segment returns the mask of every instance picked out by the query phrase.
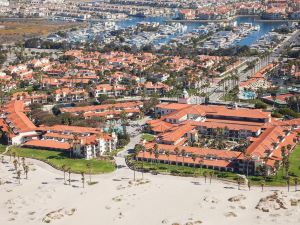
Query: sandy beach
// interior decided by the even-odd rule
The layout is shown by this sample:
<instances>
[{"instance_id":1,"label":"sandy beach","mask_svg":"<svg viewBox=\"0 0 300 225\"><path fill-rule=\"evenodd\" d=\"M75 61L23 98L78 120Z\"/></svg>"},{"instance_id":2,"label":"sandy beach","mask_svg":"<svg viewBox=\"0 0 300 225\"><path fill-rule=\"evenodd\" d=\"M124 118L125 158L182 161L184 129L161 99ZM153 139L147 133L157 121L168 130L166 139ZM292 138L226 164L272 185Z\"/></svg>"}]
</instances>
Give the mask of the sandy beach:
<instances>
[{"instance_id":1,"label":"sandy beach","mask_svg":"<svg viewBox=\"0 0 300 225\"><path fill-rule=\"evenodd\" d=\"M144 180L133 182L133 172L124 166L109 174L92 176L92 180L99 183L92 185L86 185L82 189L81 175L71 174L71 185L64 184L63 173L54 169L46 164L36 160L26 159L27 163L31 164L27 181L23 174L20 185L15 177L12 163L0 163L0 171L2 184L0 188L0 224L6 225L11 224L41 224L45 223L56 224L92 225L107 224L133 225L182 224L245 224L249 225L258 224L300 224L300 191L296 193L293 186L288 194L287 188L266 188L263 193L260 187L253 187L250 192L245 186L239 190L235 184L221 182L213 179L212 184L205 183L203 178L186 178L161 175L144 174ZM124 165L124 158L116 158L118 165ZM141 179L141 174L137 172L136 177ZM86 175L86 182L90 177Z\"/></svg>"}]
</instances>

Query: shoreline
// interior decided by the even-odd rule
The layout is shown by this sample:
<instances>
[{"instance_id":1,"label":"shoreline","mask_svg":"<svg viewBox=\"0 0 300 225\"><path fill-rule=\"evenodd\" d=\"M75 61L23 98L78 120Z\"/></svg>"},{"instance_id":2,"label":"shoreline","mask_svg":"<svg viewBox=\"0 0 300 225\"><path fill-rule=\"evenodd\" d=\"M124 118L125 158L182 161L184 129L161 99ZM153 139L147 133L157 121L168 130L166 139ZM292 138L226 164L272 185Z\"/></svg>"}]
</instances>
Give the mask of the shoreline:
<instances>
[{"instance_id":1,"label":"shoreline","mask_svg":"<svg viewBox=\"0 0 300 225\"><path fill-rule=\"evenodd\" d=\"M258 187L253 186L249 192L247 185L238 185L234 183L212 179L212 183L202 177L179 177L160 175L144 174L143 180L140 173L136 173L136 181L133 180L133 172L124 163L124 157L116 157L117 165L125 165L119 168L114 173L92 176L93 185L82 186L81 176L77 174L71 174L71 185L68 184L68 174L65 181L62 172L55 169L42 161L27 159L32 166L27 180L22 173L20 185L16 179L12 163L0 164L0 169L4 183L0 189L1 198L0 215L0 224L22 225L26 224L39 225L44 222L63 225L68 224L79 225L85 223L88 217L89 225L107 224L118 225L138 225L142 224L153 225L163 224L167 225L184 224L195 224L215 225L221 220L223 224L240 225L238 224L251 225L257 223L277 225L282 224L291 225L300 222L299 214L300 194L293 189L288 193L286 188L265 186L263 190ZM291 205L290 199L296 199L298 206ZM280 207L277 200L284 204L283 208L278 209L273 207ZM273 222L275 212L277 221ZM88 174L85 182L89 180Z\"/></svg>"}]
</instances>

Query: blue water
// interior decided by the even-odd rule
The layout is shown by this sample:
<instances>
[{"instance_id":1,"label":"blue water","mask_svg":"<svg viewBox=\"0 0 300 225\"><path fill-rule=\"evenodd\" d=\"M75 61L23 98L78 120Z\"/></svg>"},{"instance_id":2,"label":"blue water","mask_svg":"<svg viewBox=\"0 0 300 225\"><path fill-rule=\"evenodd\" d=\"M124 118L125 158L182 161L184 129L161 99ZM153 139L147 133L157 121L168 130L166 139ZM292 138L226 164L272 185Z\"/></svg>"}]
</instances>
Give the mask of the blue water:
<instances>
[{"instance_id":1,"label":"blue water","mask_svg":"<svg viewBox=\"0 0 300 225\"><path fill-rule=\"evenodd\" d=\"M256 97L256 96L255 92L251 91L242 91L239 96L240 99L246 100L255 99Z\"/></svg>"},{"instance_id":2,"label":"blue water","mask_svg":"<svg viewBox=\"0 0 300 225\"><path fill-rule=\"evenodd\" d=\"M251 23L254 25L260 25L260 30L251 32L248 36L241 40L237 45L241 45L239 46L245 45L249 46L255 42L267 33L271 31L273 29L277 28L285 23L286 22L261 22L255 21L255 18L253 17L240 17L236 20L238 24L243 23Z\"/></svg>"},{"instance_id":3,"label":"blue water","mask_svg":"<svg viewBox=\"0 0 300 225\"><path fill-rule=\"evenodd\" d=\"M239 46L245 45L249 46L259 39L264 35L269 32L273 29L278 27L285 23L286 22L261 22L255 21L255 17L240 17L236 19L236 20L238 24L248 22L246 23L251 23L254 25L260 25L260 30L251 32L248 36L242 39L237 45L241 45ZM142 22L158 22L161 24L165 24L167 20L172 18L166 17L147 17L143 18L139 17L130 17L130 18L126 20L118 21L116 24L121 28L127 28L130 26L135 26L137 23ZM167 43L173 38L177 37L177 36L183 34L181 33L176 33L178 34L173 34L167 37L168 38L163 38L155 41L154 44ZM186 33L191 31L206 23L200 22L196 22L194 23L186 23L187 28Z\"/></svg>"}]
</instances>

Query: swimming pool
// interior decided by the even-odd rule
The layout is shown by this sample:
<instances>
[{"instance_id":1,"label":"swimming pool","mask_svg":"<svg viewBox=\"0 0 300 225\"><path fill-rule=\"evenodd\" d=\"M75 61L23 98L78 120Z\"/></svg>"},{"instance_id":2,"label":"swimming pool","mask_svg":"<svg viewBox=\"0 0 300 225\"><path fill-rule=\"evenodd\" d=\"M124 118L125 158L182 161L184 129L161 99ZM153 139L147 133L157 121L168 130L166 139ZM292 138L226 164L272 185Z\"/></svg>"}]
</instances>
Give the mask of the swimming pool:
<instances>
[{"instance_id":1,"label":"swimming pool","mask_svg":"<svg viewBox=\"0 0 300 225\"><path fill-rule=\"evenodd\" d=\"M251 91L241 91L239 95L239 99L246 100L255 99L257 95L256 94L255 92Z\"/></svg>"}]
</instances>

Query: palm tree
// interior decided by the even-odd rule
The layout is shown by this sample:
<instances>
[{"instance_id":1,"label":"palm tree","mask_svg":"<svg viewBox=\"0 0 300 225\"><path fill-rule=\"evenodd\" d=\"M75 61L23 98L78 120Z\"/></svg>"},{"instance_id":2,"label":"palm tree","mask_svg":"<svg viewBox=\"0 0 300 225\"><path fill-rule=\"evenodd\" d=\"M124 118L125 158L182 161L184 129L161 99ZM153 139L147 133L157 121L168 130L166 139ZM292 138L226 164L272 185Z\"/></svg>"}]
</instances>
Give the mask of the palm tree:
<instances>
[{"instance_id":1,"label":"palm tree","mask_svg":"<svg viewBox=\"0 0 300 225\"><path fill-rule=\"evenodd\" d=\"M289 169L290 165L288 156L287 158L286 156L284 160L285 162L285 167L286 177L288 177Z\"/></svg>"},{"instance_id":2,"label":"palm tree","mask_svg":"<svg viewBox=\"0 0 300 225\"><path fill-rule=\"evenodd\" d=\"M71 168L70 167L66 170L68 171L69 179L69 185L71 185L71 177L70 179L71 173Z\"/></svg>"},{"instance_id":3,"label":"palm tree","mask_svg":"<svg viewBox=\"0 0 300 225\"><path fill-rule=\"evenodd\" d=\"M240 186L242 183L242 178L240 177L238 177L237 182L238 186L238 190L240 190Z\"/></svg>"},{"instance_id":4,"label":"palm tree","mask_svg":"<svg viewBox=\"0 0 300 225\"><path fill-rule=\"evenodd\" d=\"M64 163L61 167L63 171L64 175L64 183L65 181L65 174L67 170L67 168L65 164Z\"/></svg>"},{"instance_id":5,"label":"palm tree","mask_svg":"<svg viewBox=\"0 0 300 225\"><path fill-rule=\"evenodd\" d=\"M248 184L247 184L248 186L249 192L251 188L251 182L252 181L248 180Z\"/></svg>"},{"instance_id":6,"label":"palm tree","mask_svg":"<svg viewBox=\"0 0 300 225\"><path fill-rule=\"evenodd\" d=\"M152 159L153 149L150 148L149 151L150 157L150 161L152 165Z\"/></svg>"},{"instance_id":7,"label":"palm tree","mask_svg":"<svg viewBox=\"0 0 300 225\"><path fill-rule=\"evenodd\" d=\"M214 172L212 171L209 172L210 180L210 185L211 183Z\"/></svg>"},{"instance_id":8,"label":"palm tree","mask_svg":"<svg viewBox=\"0 0 300 225\"><path fill-rule=\"evenodd\" d=\"M297 191L297 187L299 182L299 178L298 177L294 177L295 191L296 193Z\"/></svg>"},{"instance_id":9,"label":"palm tree","mask_svg":"<svg viewBox=\"0 0 300 225\"><path fill-rule=\"evenodd\" d=\"M194 154L192 154L191 157L193 161L194 171L194 177L196 174L196 163L195 163L197 156Z\"/></svg>"},{"instance_id":10,"label":"palm tree","mask_svg":"<svg viewBox=\"0 0 300 225\"><path fill-rule=\"evenodd\" d=\"M158 163L159 153L157 150L154 150L154 156L156 160L156 163Z\"/></svg>"},{"instance_id":11,"label":"palm tree","mask_svg":"<svg viewBox=\"0 0 300 225\"><path fill-rule=\"evenodd\" d=\"M179 149L177 146L174 150L176 158L176 166L178 166L178 162L177 158L179 154Z\"/></svg>"},{"instance_id":12,"label":"palm tree","mask_svg":"<svg viewBox=\"0 0 300 225\"><path fill-rule=\"evenodd\" d=\"M29 166L27 165L25 165L24 170L26 178L27 180L28 178Z\"/></svg>"},{"instance_id":13,"label":"palm tree","mask_svg":"<svg viewBox=\"0 0 300 225\"><path fill-rule=\"evenodd\" d=\"M292 148L292 145L290 144L288 144L287 147L288 152L290 152Z\"/></svg>"},{"instance_id":14,"label":"palm tree","mask_svg":"<svg viewBox=\"0 0 300 225\"><path fill-rule=\"evenodd\" d=\"M8 152L10 159L11 162L12 153L10 149L9 148Z\"/></svg>"},{"instance_id":15,"label":"palm tree","mask_svg":"<svg viewBox=\"0 0 300 225\"><path fill-rule=\"evenodd\" d=\"M186 154L186 151L185 150L181 150L182 160L182 166L184 166L184 158Z\"/></svg>"},{"instance_id":16,"label":"palm tree","mask_svg":"<svg viewBox=\"0 0 300 225\"><path fill-rule=\"evenodd\" d=\"M202 158L199 160L199 164L201 171L202 169L202 167L204 162Z\"/></svg>"},{"instance_id":17,"label":"palm tree","mask_svg":"<svg viewBox=\"0 0 300 225\"><path fill-rule=\"evenodd\" d=\"M274 167L276 171L276 176L277 178L279 167L280 169L280 163L277 159L274 164Z\"/></svg>"},{"instance_id":18,"label":"palm tree","mask_svg":"<svg viewBox=\"0 0 300 225\"><path fill-rule=\"evenodd\" d=\"M90 162L89 161L86 165L89 172L89 182L91 185L91 177L92 171L92 167Z\"/></svg>"},{"instance_id":19,"label":"palm tree","mask_svg":"<svg viewBox=\"0 0 300 225\"><path fill-rule=\"evenodd\" d=\"M263 193L264 189L265 181L264 180L260 182L261 188Z\"/></svg>"},{"instance_id":20,"label":"palm tree","mask_svg":"<svg viewBox=\"0 0 300 225\"><path fill-rule=\"evenodd\" d=\"M69 150L70 158L72 158L72 150L74 142L75 141L71 139L67 139L69 140L66 142L68 142L70 146Z\"/></svg>"},{"instance_id":21,"label":"palm tree","mask_svg":"<svg viewBox=\"0 0 300 225\"><path fill-rule=\"evenodd\" d=\"M25 164L25 158L23 157L21 159L23 167Z\"/></svg>"},{"instance_id":22,"label":"palm tree","mask_svg":"<svg viewBox=\"0 0 300 225\"><path fill-rule=\"evenodd\" d=\"M128 116L126 112L123 110L120 114L121 123L123 128L123 134L125 135L127 134L126 125L128 120Z\"/></svg>"},{"instance_id":23,"label":"palm tree","mask_svg":"<svg viewBox=\"0 0 300 225\"><path fill-rule=\"evenodd\" d=\"M16 157L16 152L12 152L12 155L15 160Z\"/></svg>"},{"instance_id":24,"label":"palm tree","mask_svg":"<svg viewBox=\"0 0 300 225\"><path fill-rule=\"evenodd\" d=\"M21 174L21 170L18 170L17 173L17 178L20 185Z\"/></svg>"},{"instance_id":25,"label":"palm tree","mask_svg":"<svg viewBox=\"0 0 300 225\"><path fill-rule=\"evenodd\" d=\"M84 189L85 179L84 172L81 172L82 179L81 177L82 182L82 186Z\"/></svg>"},{"instance_id":26,"label":"palm tree","mask_svg":"<svg viewBox=\"0 0 300 225\"><path fill-rule=\"evenodd\" d=\"M145 152L146 150L144 146L142 145L140 145L140 149L138 151L143 153L142 166L142 170L141 171L142 175L142 179L144 179L144 164Z\"/></svg>"},{"instance_id":27,"label":"palm tree","mask_svg":"<svg viewBox=\"0 0 300 225\"><path fill-rule=\"evenodd\" d=\"M290 190L290 177L288 175L287 180L288 193Z\"/></svg>"},{"instance_id":28,"label":"palm tree","mask_svg":"<svg viewBox=\"0 0 300 225\"><path fill-rule=\"evenodd\" d=\"M169 156L170 158L170 152L169 151L165 151L165 153L168 159L168 163L170 166L170 161Z\"/></svg>"},{"instance_id":29,"label":"palm tree","mask_svg":"<svg viewBox=\"0 0 300 225\"><path fill-rule=\"evenodd\" d=\"M249 170L249 163L251 159L251 156L248 154L245 155L246 163L247 163L246 166L246 175L248 178Z\"/></svg>"},{"instance_id":30,"label":"palm tree","mask_svg":"<svg viewBox=\"0 0 300 225\"><path fill-rule=\"evenodd\" d=\"M203 175L205 179L205 183L206 183L207 175L208 175L206 170L205 172L204 170Z\"/></svg>"},{"instance_id":31,"label":"palm tree","mask_svg":"<svg viewBox=\"0 0 300 225\"><path fill-rule=\"evenodd\" d=\"M154 152L158 151L158 144L156 142L153 147Z\"/></svg>"},{"instance_id":32,"label":"palm tree","mask_svg":"<svg viewBox=\"0 0 300 225\"><path fill-rule=\"evenodd\" d=\"M13 162L13 163L15 170L16 172L18 168L18 162L15 158Z\"/></svg>"}]
</instances>

